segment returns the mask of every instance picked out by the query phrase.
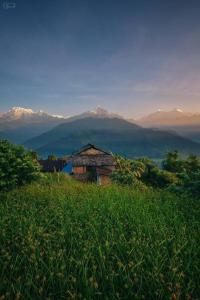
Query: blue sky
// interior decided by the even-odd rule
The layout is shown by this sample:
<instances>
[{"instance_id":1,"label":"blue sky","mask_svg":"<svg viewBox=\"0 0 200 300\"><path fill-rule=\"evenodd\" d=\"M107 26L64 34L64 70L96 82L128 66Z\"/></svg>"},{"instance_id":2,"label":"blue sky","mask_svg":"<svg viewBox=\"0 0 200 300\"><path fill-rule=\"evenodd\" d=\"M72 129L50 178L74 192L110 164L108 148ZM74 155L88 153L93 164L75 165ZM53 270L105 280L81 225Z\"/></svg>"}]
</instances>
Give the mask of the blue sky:
<instances>
[{"instance_id":1,"label":"blue sky","mask_svg":"<svg viewBox=\"0 0 200 300\"><path fill-rule=\"evenodd\" d=\"M12 106L30 107L36 110L43 110L51 113L69 115L75 114L92 108L99 105L109 110L123 114L129 117L137 117L158 109L171 109L177 107L190 111L200 111L200 1L196 0L147 0L120 0L48 0L16 0L16 8L6 10L0 7L0 111L6 111Z\"/></svg>"}]
</instances>

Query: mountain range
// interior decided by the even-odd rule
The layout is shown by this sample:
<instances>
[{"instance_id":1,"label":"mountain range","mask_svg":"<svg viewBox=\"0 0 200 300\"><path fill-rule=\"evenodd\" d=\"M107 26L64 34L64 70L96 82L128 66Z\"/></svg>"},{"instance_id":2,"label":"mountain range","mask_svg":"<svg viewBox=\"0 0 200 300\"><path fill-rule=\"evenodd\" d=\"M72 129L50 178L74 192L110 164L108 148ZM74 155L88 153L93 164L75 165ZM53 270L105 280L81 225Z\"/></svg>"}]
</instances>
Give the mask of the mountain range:
<instances>
[{"instance_id":1,"label":"mountain range","mask_svg":"<svg viewBox=\"0 0 200 300\"><path fill-rule=\"evenodd\" d=\"M0 138L5 138L10 140L11 142L19 144L25 142L26 140L39 135L51 129L57 125L65 121L65 118L61 116L51 115L44 112L43 111L35 112L31 109L27 109L18 107L12 107L8 112L4 113L0 113Z\"/></svg>"},{"instance_id":2,"label":"mountain range","mask_svg":"<svg viewBox=\"0 0 200 300\"><path fill-rule=\"evenodd\" d=\"M185 112L180 109L175 109L170 111L166 111L158 110L158 111L141 118L136 123L144 127L152 128L158 128L164 130L162 129L169 131L175 131L179 134L183 136L191 139L195 141L200 142L200 113L195 113Z\"/></svg>"},{"instance_id":3,"label":"mountain range","mask_svg":"<svg viewBox=\"0 0 200 300\"><path fill-rule=\"evenodd\" d=\"M127 119L117 114L109 112L101 107L82 113L82 114L70 117L51 115L41 111L35 112L31 109L27 109L15 107L8 112L0 114L0 138L6 138L15 143L24 144L27 148L36 150L41 156L45 156L51 153L61 156L71 153L85 144L92 143L116 153L124 155L128 157L143 156L148 156L156 158L162 157L166 151L177 149L185 154L192 153L200 155L200 144L185 137L177 134L174 128L182 126L182 122L178 123L179 118L183 120L188 119L197 119L192 125L198 126L198 115L183 112L177 109L170 112L159 111L135 121Z\"/></svg>"}]
</instances>

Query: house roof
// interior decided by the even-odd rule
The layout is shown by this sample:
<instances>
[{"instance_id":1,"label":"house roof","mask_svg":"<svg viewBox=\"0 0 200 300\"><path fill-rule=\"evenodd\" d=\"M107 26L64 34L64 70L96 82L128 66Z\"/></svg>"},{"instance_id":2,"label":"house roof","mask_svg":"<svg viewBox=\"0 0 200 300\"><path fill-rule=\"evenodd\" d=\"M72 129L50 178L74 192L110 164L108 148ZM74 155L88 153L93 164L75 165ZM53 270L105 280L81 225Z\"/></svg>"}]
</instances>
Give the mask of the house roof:
<instances>
[{"instance_id":1,"label":"house roof","mask_svg":"<svg viewBox=\"0 0 200 300\"><path fill-rule=\"evenodd\" d=\"M38 161L41 167L41 170L44 172L57 172L62 171L63 168L67 165L67 161L65 160L60 159L58 160L51 160L45 159L47 160L40 160Z\"/></svg>"},{"instance_id":2,"label":"house roof","mask_svg":"<svg viewBox=\"0 0 200 300\"><path fill-rule=\"evenodd\" d=\"M79 155L73 156L71 160L73 166L99 166L97 167L104 166L114 166L115 164L114 156L105 154L106 155Z\"/></svg>"},{"instance_id":3,"label":"house roof","mask_svg":"<svg viewBox=\"0 0 200 300\"><path fill-rule=\"evenodd\" d=\"M110 155L110 152L104 150L92 144L88 143L88 144L84 146L77 151L74 152L73 155L77 155L80 154L85 151L92 148L94 149L102 152L102 154L106 154Z\"/></svg>"},{"instance_id":4,"label":"house roof","mask_svg":"<svg viewBox=\"0 0 200 300\"><path fill-rule=\"evenodd\" d=\"M72 155L71 160L73 166L94 166L98 167L105 166L114 166L115 164L115 160L113 156L108 152L101 149L91 144L87 144L87 145L83 147ZM101 153L94 154L86 153L84 154L85 151L92 148L99 151Z\"/></svg>"}]
</instances>

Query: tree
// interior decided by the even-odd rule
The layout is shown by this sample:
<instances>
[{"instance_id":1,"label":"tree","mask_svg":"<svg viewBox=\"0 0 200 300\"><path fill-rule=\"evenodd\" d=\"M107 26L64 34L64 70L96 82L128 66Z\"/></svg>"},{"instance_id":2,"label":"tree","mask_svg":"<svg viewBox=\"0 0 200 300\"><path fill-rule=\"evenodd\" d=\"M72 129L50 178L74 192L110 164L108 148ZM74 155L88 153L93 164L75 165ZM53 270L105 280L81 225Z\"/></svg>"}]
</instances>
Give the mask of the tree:
<instances>
[{"instance_id":1,"label":"tree","mask_svg":"<svg viewBox=\"0 0 200 300\"><path fill-rule=\"evenodd\" d=\"M18 186L21 186L34 180L38 178L40 173L40 168L38 163L36 159L34 159L32 153L26 150L21 146L16 146L10 143L6 140L0 140L0 191L7 191Z\"/></svg>"},{"instance_id":2,"label":"tree","mask_svg":"<svg viewBox=\"0 0 200 300\"><path fill-rule=\"evenodd\" d=\"M52 161L57 159L57 157L53 154L52 154L48 156L48 160L51 160Z\"/></svg>"},{"instance_id":3,"label":"tree","mask_svg":"<svg viewBox=\"0 0 200 300\"><path fill-rule=\"evenodd\" d=\"M178 179L177 186L179 191L183 193L188 193L194 196L200 196L200 159L196 156L191 154L185 159L181 159L177 151L173 151L175 152L169 152L163 162L163 168L168 171L170 171L172 175L173 173Z\"/></svg>"},{"instance_id":4,"label":"tree","mask_svg":"<svg viewBox=\"0 0 200 300\"><path fill-rule=\"evenodd\" d=\"M188 156L185 162L185 167L187 174L191 174L196 172L200 172L200 160L196 155L192 155L192 154Z\"/></svg>"},{"instance_id":5,"label":"tree","mask_svg":"<svg viewBox=\"0 0 200 300\"><path fill-rule=\"evenodd\" d=\"M154 167L149 174L148 183L149 184L155 187L160 188L166 188L172 185L174 186L178 184L179 182L179 178L174 173L164 170L162 170L157 167Z\"/></svg>"},{"instance_id":6,"label":"tree","mask_svg":"<svg viewBox=\"0 0 200 300\"><path fill-rule=\"evenodd\" d=\"M180 155L178 151L176 149L175 151L171 151L166 154L166 157L163 161L162 165L164 170L174 173L179 173L183 172L185 168L185 164L183 160L180 157Z\"/></svg>"},{"instance_id":7,"label":"tree","mask_svg":"<svg viewBox=\"0 0 200 300\"><path fill-rule=\"evenodd\" d=\"M32 151L31 149L30 153L31 157L35 160L38 160L38 155L36 151Z\"/></svg>"},{"instance_id":8,"label":"tree","mask_svg":"<svg viewBox=\"0 0 200 300\"><path fill-rule=\"evenodd\" d=\"M166 188L171 185L175 185L179 183L179 178L173 173L166 170L161 170L151 159L147 158L140 158L132 160L117 156L116 159L117 164L116 166L116 170L113 172L112 177L115 182L130 185L135 184L135 185L139 183L158 188Z\"/></svg>"},{"instance_id":9,"label":"tree","mask_svg":"<svg viewBox=\"0 0 200 300\"><path fill-rule=\"evenodd\" d=\"M135 160L131 160L118 155L115 157L116 161L116 170L112 173L112 177L113 181L117 183L130 185L133 184L138 184L138 180L139 180L141 176L144 171L144 165L139 161Z\"/></svg>"}]
</instances>

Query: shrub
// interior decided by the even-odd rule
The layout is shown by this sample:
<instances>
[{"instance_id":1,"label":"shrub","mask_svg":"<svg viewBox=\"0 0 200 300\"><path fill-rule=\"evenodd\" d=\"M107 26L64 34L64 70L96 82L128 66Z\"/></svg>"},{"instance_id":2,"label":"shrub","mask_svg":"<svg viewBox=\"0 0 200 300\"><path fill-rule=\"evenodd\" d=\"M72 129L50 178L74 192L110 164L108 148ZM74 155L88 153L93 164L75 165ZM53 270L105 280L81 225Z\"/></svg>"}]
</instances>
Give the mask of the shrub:
<instances>
[{"instance_id":1,"label":"shrub","mask_svg":"<svg viewBox=\"0 0 200 300\"><path fill-rule=\"evenodd\" d=\"M184 171L185 169L185 164L184 160L181 159L180 156L179 152L175 150L176 151L171 151L167 153L165 158L162 163L163 169L170 172L175 173L180 173Z\"/></svg>"},{"instance_id":2,"label":"shrub","mask_svg":"<svg viewBox=\"0 0 200 300\"><path fill-rule=\"evenodd\" d=\"M170 172L165 170L161 170L157 168L155 168L151 170L151 179L149 179L149 183L153 186L160 188L165 188L170 186L171 185L175 185L179 183L179 180L176 175Z\"/></svg>"},{"instance_id":3,"label":"shrub","mask_svg":"<svg viewBox=\"0 0 200 300\"><path fill-rule=\"evenodd\" d=\"M160 169L153 161L147 158L141 158L133 160L128 159L118 156L116 157L117 165L116 170L113 172L112 177L114 182L123 184L139 186L139 185L156 187L157 188L167 188L171 185L175 185L179 184L180 180L176 174L169 171Z\"/></svg>"},{"instance_id":4,"label":"shrub","mask_svg":"<svg viewBox=\"0 0 200 300\"><path fill-rule=\"evenodd\" d=\"M48 156L48 160L55 161L53 160L57 160L57 157L53 154L52 154Z\"/></svg>"},{"instance_id":5,"label":"shrub","mask_svg":"<svg viewBox=\"0 0 200 300\"><path fill-rule=\"evenodd\" d=\"M197 156L193 155L189 155L186 159L181 159L179 153L176 151L172 152L167 153L165 160L163 162L163 168L168 171L169 171L178 178L177 186L176 187L172 185L171 187L173 191L189 194L193 196L200 196L200 160Z\"/></svg>"},{"instance_id":6,"label":"shrub","mask_svg":"<svg viewBox=\"0 0 200 300\"><path fill-rule=\"evenodd\" d=\"M112 177L113 181L117 183L130 185L138 182L144 172L145 167L143 163L139 161L127 159L120 156L116 156L116 170L113 172Z\"/></svg>"},{"instance_id":7,"label":"shrub","mask_svg":"<svg viewBox=\"0 0 200 300\"><path fill-rule=\"evenodd\" d=\"M180 176L182 183L181 187L181 191L184 192L188 193L194 196L200 197L200 170L199 170L192 172L188 174L186 173L180 174Z\"/></svg>"},{"instance_id":8,"label":"shrub","mask_svg":"<svg viewBox=\"0 0 200 300\"><path fill-rule=\"evenodd\" d=\"M124 170L125 171L121 170L115 170L112 174L112 180L116 183L130 185L134 183L135 179L134 173L132 172L128 172L128 173Z\"/></svg>"},{"instance_id":9,"label":"shrub","mask_svg":"<svg viewBox=\"0 0 200 300\"><path fill-rule=\"evenodd\" d=\"M39 174L40 168L37 162L33 157L31 152L27 151L21 146L16 146L12 144L5 140L0 140L0 191L6 191L19 186L29 183L37 178L38 178Z\"/></svg>"}]
</instances>

